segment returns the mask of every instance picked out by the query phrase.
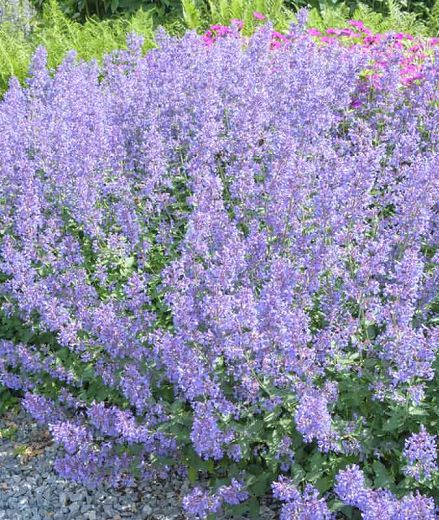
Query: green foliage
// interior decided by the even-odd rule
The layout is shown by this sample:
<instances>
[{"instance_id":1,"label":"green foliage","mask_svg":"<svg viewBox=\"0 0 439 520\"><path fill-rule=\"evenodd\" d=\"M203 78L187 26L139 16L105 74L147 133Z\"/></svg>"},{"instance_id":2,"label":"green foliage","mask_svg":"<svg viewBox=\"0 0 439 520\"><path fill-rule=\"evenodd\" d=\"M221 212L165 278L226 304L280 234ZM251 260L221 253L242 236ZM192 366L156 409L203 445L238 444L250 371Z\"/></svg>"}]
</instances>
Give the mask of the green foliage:
<instances>
[{"instance_id":1,"label":"green foliage","mask_svg":"<svg viewBox=\"0 0 439 520\"><path fill-rule=\"evenodd\" d=\"M33 49L22 31L18 29L12 24L8 22L0 25L0 90L5 91L10 77L14 75L23 78L26 74Z\"/></svg>"},{"instance_id":2,"label":"green foliage","mask_svg":"<svg viewBox=\"0 0 439 520\"><path fill-rule=\"evenodd\" d=\"M329 27L345 27L348 19L351 18L364 21L366 26L376 32L396 31L422 35L433 34L429 29L428 23L422 21L416 13L404 11L396 0L386 0L386 4L388 8L387 14L375 11L365 3L357 3L354 10L350 9L346 4L338 4L332 8L325 6L319 9L315 8L311 9L310 13L309 22L310 26L323 30Z\"/></svg>"},{"instance_id":3,"label":"green foliage","mask_svg":"<svg viewBox=\"0 0 439 520\"><path fill-rule=\"evenodd\" d=\"M10 410L18 406L19 400L11 391L5 388L0 384L0 416L4 414L8 410ZM0 437L1 440L1 434Z\"/></svg>"},{"instance_id":4,"label":"green foliage","mask_svg":"<svg viewBox=\"0 0 439 520\"><path fill-rule=\"evenodd\" d=\"M428 25L430 34L439 35L439 0L436 0L432 8L429 13L428 20Z\"/></svg>"},{"instance_id":5,"label":"green foliage","mask_svg":"<svg viewBox=\"0 0 439 520\"><path fill-rule=\"evenodd\" d=\"M294 19L293 11L289 9L285 6L284 0L207 0L203 2L194 0L182 0L184 19L189 28L197 28L191 23L193 19L206 21L199 26L204 28L213 23L228 25L232 19L239 19L244 21L244 33L249 34L253 32L256 27L261 23L253 17L253 12L261 12L273 23L275 27L281 30L287 29L290 24ZM191 13L189 18L186 13Z\"/></svg>"},{"instance_id":6,"label":"green foliage","mask_svg":"<svg viewBox=\"0 0 439 520\"><path fill-rule=\"evenodd\" d=\"M391 3L387 0L292 0L288 2L289 6L293 8L302 7L306 7L316 9L321 13L326 10L337 9L341 9L348 10L350 16L362 5L366 6L371 11L386 16L390 14L392 9ZM410 13L427 20L436 0L398 0L398 9L405 13Z\"/></svg>"},{"instance_id":7,"label":"green foliage","mask_svg":"<svg viewBox=\"0 0 439 520\"><path fill-rule=\"evenodd\" d=\"M244 33L252 33L256 27L262 23L254 18L253 13L256 11L265 15L274 25L277 29L287 29L290 24L294 19L293 12L286 8L283 0L207 0L205 5L208 19L221 24L228 25L233 18L243 20L244 24Z\"/></svg>"},{"instance_id":8,"label":"green foliage","mask_svg":"<svg viewBox=\"0 0 439 520\"><path fill-rule=\"evenodd\" d=\"M95 16L102 19L114 15L123 13L128 14L133 13L140 9L146 10L163 20L165 17L174 16L180 13L180 4L179 0L59 0L60 7L63 13L74 19L79 19L83 21L91 16ZM51 0L32 0L36 7L42 8Z\"/></svg>"},{"instance_id":9,"label":"green foliage","mask_svg":"<svg viewBox=\"0 0 439 520\"><path fill-rule=\"evenodd\" d=\"M258 24L251 13L258 11L266 15L268 19L274 23L275 27L281 30L286 29L294 19L294 12L300 7L307 7L310 11L310 26L325 29L329 27L346 27L347 20L353 18L362 20L370 28L376 32L397 31L408 32L414 34L428 34L435 37L439 32L439 0L423 2L410 2L410 0L379 0L371 1L309 0L290 2L282 0L181 0L183 11L183 18L188 28L195 29L205 28L212 23L229 24L231 19L236 18L243 20L246 32L251 33Z\"/></svg>"},{"instance_id":10,"label":"green foliage","mask_svg":"<svg viewBox=\"0 0 439 520\"><path fill-rule=\"evenodd\" d=\"M78 52L79 57L86 60L96 59L100 60L103 55L113 50L125 47L126 34L133 31L145 37L145 49L153 47L153 22L150 14L143 11L139 11L133 15L115 20L98 21L90 18L83 24L71 20L63 14L55 0L49 0L45 5L41 17L33 21L33 27L31 32L28 36L19 28L10 23L0 24L0 91L4 91L7 87L9 79L13 74L23 81L27 73L31 58L36 48L40 45L45 46L48 52L50 66L55 67L61 62L67 51L74 49Z\"/></svg>"},{"instance_id":11,"label":"green foliage","mask_svg":"<svg viewBox=\"0 0 439 520\"><path fill-rule=\"evenodd\" d=\"M279 30L286 30L295 18L294 13L297 7L306 6L310 9L309 25L323 30L329 27L345 27L348 20L352 18L364 21L367 26L376 32L394 31L433 36L439 33L439 0L422 17L419 11L407 9L407 3L400 0L381 0L379 9L371 2L342 2L335 0L301 2L293 3L282 0L181 0L184 22L188 28L197 30L204 29L214 23L228 25L233 18L244 20L244 34L251 34L260 23L253 16L254 10L263 13L274 25Z\"/></svg>"},{"instance_id":12,"label":"green foliage","mask_svg":"<svg viewBox=\"0 0 439 520\"><path fill-rule=\"evenodd\" d=\"M151 18L144 12L140 11L131 17L123 18L113 21L97 21L91 18L83 25L68 20L60 11L55 0L50 0L44 9L42 22L36 28L32 35L31 41L36 45L43 45L47 48L49 55L49 64L53 66L57 65L69 49L76 49L79 57L88 60L95 58L101 59L103 55L113 50L124 47L127 33L134 31L146 38L146 46L152 46L152 36L153 32Z\"/></svg>"},{"instance_id":13,"label":"green foliage","mask_svg":"<svg viewBox=\"0 0 439 520\"><path fill-rule=\"evenodd\" d=\"M60 7L67 16L84 20L86 17L95 16L102 18L123 13L133 13L140 8L148 11L161 21L174 21L185 12L185 18L191 19L191 6L195 6L196 10L204 13L204 17L196 27L200 27L209 23L220 23L214 12L227 19L229 10L242 13L248 11L256 10L267 14L281 7L291 13L301 7L305 7L317 10L321 16L326 12L331 10L348 12L347 16L351 18L356 10L365 6L372 12L377 13L385 17L392 17L393 3L386 0L246 0L107 0L59 0ZM397 9L403 13L414 15L426 22L430 19L437 3L433 0L398 0ZM51 0L32 0L35 6L41 8Z\"/></svg>"}]
</instances>

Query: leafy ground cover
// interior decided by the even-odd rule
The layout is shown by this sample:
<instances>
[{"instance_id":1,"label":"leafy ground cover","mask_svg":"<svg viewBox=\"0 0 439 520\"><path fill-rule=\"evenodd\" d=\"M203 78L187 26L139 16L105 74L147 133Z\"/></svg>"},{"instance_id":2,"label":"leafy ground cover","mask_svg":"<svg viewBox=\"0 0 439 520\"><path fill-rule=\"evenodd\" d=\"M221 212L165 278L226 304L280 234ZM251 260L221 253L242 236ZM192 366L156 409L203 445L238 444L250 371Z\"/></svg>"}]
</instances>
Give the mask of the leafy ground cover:
<instances>
[{"instance_id":1,"label":"leafy ground cover","mask_svg":"<svg viewBox=\"0 0 439 520\"><path fill-rule=\"evenodd\" d=\"M308 31L304 11L288 34L275 32L258 11L252 15L262 26L249 38L239 19L230 27L216 25L201 37L193 32L176 39L159 32L155 49L143 55L141 38L130 36L126 50L105 55L102 64L78 61L72 52L55 72L48 70L45 49L37 50L25 87L14 79L0 106L0 259L2 310L0 353L0 380L36 419L47 426L66 453L54 463L58 473L93 488L104 481L116 487L176 470L189 477L194 489L183 500L187 513L197 518L215 517L220 507L257 516L260 497L272 492L283 504L281 519L306 518L435 519L439 496L436 434L438 425L437 328L438 251L438 68L436 40L417 39L408 34L373 34L358 20L342 30Z\"/></svg>"}]
</instances>

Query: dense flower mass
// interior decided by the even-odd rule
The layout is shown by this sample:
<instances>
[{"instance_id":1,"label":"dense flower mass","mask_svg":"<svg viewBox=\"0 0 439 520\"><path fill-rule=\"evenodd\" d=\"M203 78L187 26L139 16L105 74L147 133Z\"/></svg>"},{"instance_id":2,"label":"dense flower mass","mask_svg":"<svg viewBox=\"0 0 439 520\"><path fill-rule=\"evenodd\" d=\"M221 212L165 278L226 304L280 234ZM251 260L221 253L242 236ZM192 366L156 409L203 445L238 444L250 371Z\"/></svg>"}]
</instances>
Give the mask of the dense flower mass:
<instances>
[{"instance_id":1,"label":"dense flower mass","mask_svg":"<svg viewBox=\"0 0 439 520\"><path fill-rule=\"evenodd\" d=\"M127 50L108 55L103 64L79 63L71 53L56 72L47 70L43 48L36 53L26 87L13 80L0 106L0 292L3 316L14 332L0 341L0 382L22 396L25 408L49 429L66 451L55 467L63 475L93 487L105 481L118 487L174 469L185 471L195 487L182 504L188 514L202 519L223 507L256 513L258 497L271 490L283 502L281 519L321 519L358 514L369 520L434 520L438 496L435 438L426 432L438 424L438 389L434 379L439 336L437 327L439 148L438 57L433 49L424 54L409 82L400 67L407 58L407 46L388 44L393 39L350 45L334 37L328 46L297 24L288 35L275 36L268 24L244 41L238 23L208 43L193 32L178 40L158 33L157 48L142 57L140 40L130 36Z\"/></svg>"}]
</instances>

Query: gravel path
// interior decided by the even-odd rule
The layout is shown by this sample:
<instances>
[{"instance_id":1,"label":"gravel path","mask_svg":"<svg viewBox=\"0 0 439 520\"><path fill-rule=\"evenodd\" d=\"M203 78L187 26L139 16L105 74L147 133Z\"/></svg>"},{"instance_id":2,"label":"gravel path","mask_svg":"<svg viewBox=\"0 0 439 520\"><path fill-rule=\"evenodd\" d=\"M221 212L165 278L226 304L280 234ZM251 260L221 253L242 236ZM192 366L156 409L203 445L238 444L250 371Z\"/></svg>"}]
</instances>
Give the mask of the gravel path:
<instances>
[{"instance_id":1,"label":"gravel path","mask_svg":"<svg viewBox=\"0 0 439 520\"><path fill-rule=\"evenodd\" d=\"M176 476L166 480L141 483L141 487L118 490L99 489L91 491L79 485L59 477L51 468L58 449L52 442L49 433L35 424L23 411L18 414L8 414L0 418L0 520L122 520L126 519L139 520L186 520L181 508L181 499L189 488L189 483ZM273 520L276 516L268 507L262 507L259 519L264 520Z\"/></svg>"}]
</instances>

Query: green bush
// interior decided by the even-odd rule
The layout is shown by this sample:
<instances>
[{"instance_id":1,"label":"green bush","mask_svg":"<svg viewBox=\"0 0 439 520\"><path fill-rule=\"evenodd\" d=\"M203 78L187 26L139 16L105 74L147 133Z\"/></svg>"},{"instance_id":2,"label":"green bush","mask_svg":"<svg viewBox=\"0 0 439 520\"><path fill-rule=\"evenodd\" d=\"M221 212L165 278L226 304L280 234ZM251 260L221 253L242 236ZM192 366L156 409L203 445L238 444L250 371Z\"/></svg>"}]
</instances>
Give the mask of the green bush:
<instances>
[{"instance_id":1,"label":"green bush","mask_svg":"<svg viewBox=\"0 0 439 520\"><path fill-rule=\"evenodd\" d=\"M353 14L362 4L367 6L371 10L382 15L389 15L391 10L388 0L294 0L294 2L289 2L291 6L307 7L311 7L323 12L328 9L339 8L347 9ZM413 13L428 20L429 14L435 3L435 0L400 0L399 7L403 12Z\"/></svg>"},{"instance_id":2,"label":"green bush","mask_svg":"<svg viewBox=\"0 0 439 520\"><path fill-rule=\"evenodd\" d=\"M310 9L309 25L323 30L329 27L344 27L351 18L363 20L369 28L376 32L398 31L435 36L439 29L439 0L432 7L427 18L422 18L418 13L404 9L403 4L397 0L385 0L386 9L377 10L373 8L373 2L343 2L326 0L326 2L308 1L297 2L296 6L307 5ZM238 18L244 20L244 30L250 34L258 23L253 16L253 11L258 11L266 15L279 31L286 29L294 19L294 9L290 1L278 0L182 0L183 19L188 27L194 29L204 28L213 23L229 24L232 18Z\"/></svg>"},{"instance_id":3,"label":"green bush","mask_svg":"<svg viewBox=\"0 0 439 520\"><path fill-rule=\"evenodd\" d=\"M352 11L345 5L341 4L334 8L312 9L310 17L310 25L317 28L324 29L331 27L342 27L346 25L346 21L350 18L356 19L364 21L367 26L375 32L384 32L393 31L424 35L431 34L428 23L424 21L415 13L402 10L396 0L387 0L388 10L387 15L376 11L364 3L358 3L355 9Z\"/></svg>"},{"instance_id":4,"label":"green bush","mask_svg":"<svg viewBox=\"0 0 439 520\"><path fill-rule=\"evenodd\" d=\"M439 30L439 0L236 0L59 0L60 10L69 17L84 20L92 16L103 18L123 13L131 14L141 9L149 13L156 24L178 23L183 16L191 28L207 27L210 23L226 23L232 18L242 18L250 32L254 24L251 13L255 10L267 14L277 27L282 27L289 22L297 8L306 7L314 13L314 19L320 18L330 26L334 20L339 24L350 18L361 16L378 30L397 29L403 28L423 33L437 35ZM32 0L39 9L45 6L52 0Z\"/></svg>"},{"instance_id":5,"label":"green bush","mask_svg":"<svg viewBox=\"0 0 439 520\"><path fill-rule=\"evenodd\" d=\"M59 4L62 11L71 18L84 20L86 18L95 15L99 18L103 18L117 14L126 13L133 13L140 9L150 11L153 15L162 19L167 16L172 16L176 13L181 13L180 0L59 0ZM33 0L34 5L38 8L44 7L50 0Z\"/></svg>"}]
</instances>

